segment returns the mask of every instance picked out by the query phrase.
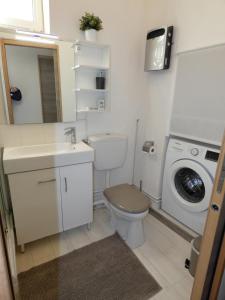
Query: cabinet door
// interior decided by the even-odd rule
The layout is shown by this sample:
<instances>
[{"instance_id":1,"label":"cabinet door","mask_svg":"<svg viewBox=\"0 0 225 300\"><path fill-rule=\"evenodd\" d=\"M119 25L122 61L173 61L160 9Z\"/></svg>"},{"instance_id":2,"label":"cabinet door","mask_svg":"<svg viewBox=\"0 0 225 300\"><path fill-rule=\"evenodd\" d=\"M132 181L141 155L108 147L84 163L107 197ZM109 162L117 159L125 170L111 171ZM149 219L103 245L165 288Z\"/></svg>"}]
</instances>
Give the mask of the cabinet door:
<instances>
[{"instance_id":1,"label":"cabinet door","mask_svg":"<svg viewBox=\"0 0 225 300\"><path fill-rule=\"evenodd\" d=\"M85 224L92 222L93 218L93 195L92 172L92 163L86 163L84 164L79 164L71 166L60 168L61 185L62 201L63 223L63 229L66 230Z\"/></svg>"},{"instance_id":2,"label":"cabinet door","mask_svg":"<svg viewBox=\"0 0 225 300\"><path fill-rule=\"evenodd\" d=\"M74 65L74 54L73 43L69 42L62 41L58 41L59 53L60 78L61 88L62 115L62 121L65 122L72 122L76 120L76 100L74 91L75 87L75 72L72 68Z\"/></svg>"},{"instance_id":3,"label":"cabinet door","mask_svg":"<svg viewBox=\"0 0 225 300\"><path fill-rule=\"evenodd\" d=\"M62 220L61 203L60 184L59 169L48 169L44 170L13 174L8 176L10 188L13 210L16 230L17 242L20 245L50 235L57 233L62 231Z\"/></svg>"}]
</instances>

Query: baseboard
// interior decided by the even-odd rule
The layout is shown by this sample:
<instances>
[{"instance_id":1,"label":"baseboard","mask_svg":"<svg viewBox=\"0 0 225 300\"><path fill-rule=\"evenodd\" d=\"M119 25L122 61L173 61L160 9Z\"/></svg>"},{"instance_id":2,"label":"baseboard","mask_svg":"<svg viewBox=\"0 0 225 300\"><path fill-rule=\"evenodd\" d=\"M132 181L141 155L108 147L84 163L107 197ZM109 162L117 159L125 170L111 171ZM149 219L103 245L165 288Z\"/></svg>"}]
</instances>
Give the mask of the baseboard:
<instances>
[{"instance_id":1,"label":"baseboard","mask_svg":"<svg viewBox=\"0 0 225 300\"><path fill-rule=\"evenodd\" d=\"M151 208L148 212L161 222L179 235L187 241L190 242L195 238L199 235L198 234L179 222L170 216L168 215L160 209L158 210Z\"/></svg>"}]
</instances>

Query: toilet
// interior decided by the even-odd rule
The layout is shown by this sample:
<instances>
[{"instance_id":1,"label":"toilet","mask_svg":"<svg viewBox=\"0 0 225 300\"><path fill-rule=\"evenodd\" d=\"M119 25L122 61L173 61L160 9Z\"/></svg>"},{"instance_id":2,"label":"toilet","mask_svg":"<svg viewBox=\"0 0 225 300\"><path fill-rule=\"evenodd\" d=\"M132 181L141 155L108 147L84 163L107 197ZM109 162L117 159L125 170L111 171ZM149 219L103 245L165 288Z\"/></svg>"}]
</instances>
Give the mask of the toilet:
<instances>
[{"instance_id":1,"label":"toilet","mask_svg":"<svg viewBox=\"0 0 225 300\"><path fill-rule=\"evenodd\" d=\"M128 246L133 249L142 245L145 241L143 220L148 213L150 205L149 199L134 187L128 184L121 184L116 186L110 187L110 171L123 166L126 157L128 141L126 135L109 133L105 134L100 134L88 137L88 144L95 149L95 156L94 165L96 170L101 171L106 170L106 188L104 191L105 203L110 212L111 220L111 224L114 230L118 232L120 236L124 239Z\"/></svg>"}]
</instances>

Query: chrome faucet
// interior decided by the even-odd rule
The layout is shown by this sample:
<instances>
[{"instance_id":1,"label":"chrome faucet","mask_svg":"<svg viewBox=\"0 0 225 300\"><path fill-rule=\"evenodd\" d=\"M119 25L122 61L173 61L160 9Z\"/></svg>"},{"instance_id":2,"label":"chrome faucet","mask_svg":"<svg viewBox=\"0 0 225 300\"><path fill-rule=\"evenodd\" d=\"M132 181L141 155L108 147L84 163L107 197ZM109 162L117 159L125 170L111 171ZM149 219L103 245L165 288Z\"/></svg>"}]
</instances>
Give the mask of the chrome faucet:
<instances>
[{"instance_id":1,"label":"chrome faucet","mask_svg":"<svg viewBox=\"0 0 225 300\"><path fill-rule=\"evenodd\" d=\"M65 131L65 135L70 135L71 137L71 142L72 144L76 144L76 127L69 127L64 129Z\"/></svg>"}]
</instances>

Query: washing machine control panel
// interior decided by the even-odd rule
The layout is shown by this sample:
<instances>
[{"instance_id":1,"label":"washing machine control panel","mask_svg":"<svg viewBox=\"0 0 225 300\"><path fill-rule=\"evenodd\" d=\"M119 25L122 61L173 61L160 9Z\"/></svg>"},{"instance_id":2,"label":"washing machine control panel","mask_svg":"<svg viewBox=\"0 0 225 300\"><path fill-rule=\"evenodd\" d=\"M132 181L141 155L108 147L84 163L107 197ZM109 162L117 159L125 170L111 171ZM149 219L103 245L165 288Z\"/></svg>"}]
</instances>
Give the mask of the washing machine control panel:
<instances>
[{"instance_id":1,"label":"washing machine control panel","mask_svg":"<svg viewBox=\"0 0 225 300\"><path fill-rule=\"evenodd\" d=\"M198 156L200 152L198 148L192 148L191 150L191 154L194 156Z\"/></svg>"}]
</instances>

